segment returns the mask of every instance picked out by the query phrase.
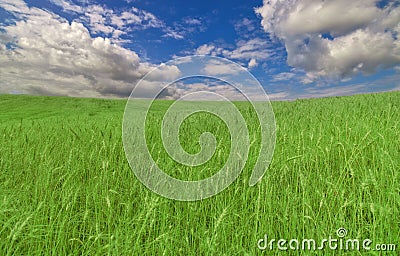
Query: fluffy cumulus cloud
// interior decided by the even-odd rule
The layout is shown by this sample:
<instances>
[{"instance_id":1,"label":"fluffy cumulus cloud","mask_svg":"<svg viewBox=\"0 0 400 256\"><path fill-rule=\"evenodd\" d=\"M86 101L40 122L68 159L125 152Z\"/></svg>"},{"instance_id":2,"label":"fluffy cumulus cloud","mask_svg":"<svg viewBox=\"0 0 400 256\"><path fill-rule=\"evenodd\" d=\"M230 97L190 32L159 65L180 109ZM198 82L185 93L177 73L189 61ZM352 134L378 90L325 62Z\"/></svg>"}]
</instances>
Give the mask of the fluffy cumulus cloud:
<instances>
[{"instance_id":1,"label":"fluffy cumulus cloud","mask_svg":"<svg viewBox=\"0 0 400 256\"><path fill-rule=\"evenodd\" d=\"M113 43L109 38L95 37L91 36L88 29L80 22L70 22L53 13L41 9L28 7L23 1L15 0L8 0L0 2L0 7L13 14L16 18L15 23L3 27L0 36L0 93L24 93L54 95L81 96L90 97L121 97L128 96L136 83L149 71L153 69L153 65L142 61L136 53ZM161 81L172 76L178 76L180 72L176 67L163 67L151 81Z\"/></svg>"},{"instance_id":2,"label":"fluffy cumulus cloud","mask_svg":"<svg viewBox=\"0 0 400 256\"><path fill-rule=\"evenodd\" d=\"M342 78L350 77L358 73L370 74L381 68L391 68L400 65L400 7L391 1L382 7L377 0L334 0L330 1L316 0L294 0L290 1L280 0L265 0L263 5L255 11L262 17L262 26L273 38L277 38L283 42L286 48L288 65L304 70L307 74L303 81L307 83L321 77Z\"/></svg>"},{"instance_id":3,"label":"fluffy cumulus cloud","mask_svg":"<svg viewBox=\"0 0 400 256\"><path fill-rule=\"evenodd\" d=\"M255 58L253 58L249 61L248 66L248 68L253 68L257 66L258 66L258 64Z\"/></svg>"},{"instance_id":4,"label":"fluffy cumulus cloud","mask_svg":"<svg viewBox=\"0 0 400 256\"><path fill-rule=\"evenodd\" d=\"M260 38L256 37L251 39L245 40L240 40L236 42L235 48L231 49L216 46L215 44L205 44L200 46L195 50L195 54L202 55L222 56L231 59L248 62L248 67L252 68L258 65L258 61L262 61L267 60L271 56L273 51L270 44L266 41Z\"/></svg>"}]
</instances>

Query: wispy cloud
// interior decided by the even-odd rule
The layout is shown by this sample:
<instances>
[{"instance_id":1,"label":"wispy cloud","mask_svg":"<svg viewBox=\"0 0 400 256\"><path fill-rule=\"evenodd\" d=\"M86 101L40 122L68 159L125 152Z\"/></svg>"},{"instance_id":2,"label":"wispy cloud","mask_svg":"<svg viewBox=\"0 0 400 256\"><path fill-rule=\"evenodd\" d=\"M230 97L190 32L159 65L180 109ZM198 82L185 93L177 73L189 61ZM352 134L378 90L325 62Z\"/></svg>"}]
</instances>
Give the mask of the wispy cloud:
<instances>
[{"instance_id":1,"label":"wispy cloud","mask_svg":"<svg viewBox=\"0 0 400 256\"><path fill-rule=\"evenodd\" d=\"M243 18L235 22L234 23L234 27L237 33L243 34L245 35L250 33L248 32L254 32L252 31L256 30L259 25L256 21L248 18Z\"/></svg>"},{"instance_id":2,"label":"wispy cloud","mask_svg":"<svg viewBox=\"0 0 400 256\"><path fill-rule=\"evenodd\" d=\"M226 52L225 55L233 59L245 60L252 59L264 60L268 58L270 56L269 43L259 38L253 38L255 39L245 40L241 40L237 42L237 48L229 52Z\"/></svg>"},{"instance_id":3,"label":"wispy cloud","mask_svg":"<svg viewBox=\"0 0 400 256\"><path fill-rule=\"evenodd\" d=\"M77 19L77 21L84 23L90 28L93 33L100 33L113 38L115 42L127 42L126 39L122 39L121 36L125 35L129 32L137 30L145 30L151 28L157 28L164 32L164 37L168 37L176 39L183 39L184 30L177 28L173 28L169 26L162 20L152 13L145 10L142 10L135 7L119 9L112 9L103 5L87 3L82 5L78 5L68 0L50 0L55 4L63 8L64 11L76 13L80 15ZM196 19L189 20L191 26L198 25L196 24Z\"/></svg>"},{"instance_id":4,"label":"wispy cloud","mask_svg":"<svg viewBox=\"0 0 400 256\"><path fill-rule=\"evenodd\" d=\"M266 41L260 38L254 38L247 40L241 40L237 41L234 48L224 48L218 46L214 43L200 45L197 49L193 50L195 54L204 55L220 56L235 60L241 61L247 63L248 63L248 67L255 67L259 62L264 61L268 59L272 56L274 51L273 46Z\"/></svg>"},{"instance_id":5,"label":"wispy cloud","mask_svg":"<svg viewBox=\"0 0 400 256\"><path fill-rule=\"evenodd\" d=\"M272 81L276 82L277 81L287 81L291 79L296 76L296 74L291 72L283 72L279 73L273 76L273 77Z\"/></svg>"},{"instance_id":6,"label":"wispy cloud","mask_svg":"<svg viewBox=\"0 0 400 256\"><path fill-rule=\"evenodd\" d=\"M294 86L288 86L292 89L285 88L285 86L277 84L273 86L276 91L271 94L282 92L287 94L283 97L277 100L290 100L302 98L317 98L321 97L344 96L367 93L374 93L388 91L400 91L400 74L393 74L389 75L382 79L378 79L366 82L356 83L349 81L345 84L325 84L321 85L311 84L305 85L297 84ZM301 77L300 74L296 74L291 80L284 81L283 79L281 82L290 83L294 79Z\"/></svg>"},{"instance_id":7,"label":"wispy cloud","mask_svg":"<svg viewBox=\"0 0 400 256\"><path fill-rule=\"evenodd\" d=\"M167 28L163 31L165 31L165 35L164 33L163 37L168 37L176 39L183 39L184 37L183 33L180 32L172 29L171 28Z\"/></svg>"},{"instance_id":8,"label":"wispy cloud","mask_svg":"<svg viewBox=\"0 0 400 256\"><path fill-rule=\"evenodd\" d=\"M244 72L244 70L236 65L232 63L228 63L225 61L211 60L209 61L208 61L203 69L203 72L207 75L215 76L220 75L235 75L241 72Z\"/></svg>"},{"instance_id":9,"label":"wispy cloud","mask_svg":"<svg viewBox=\"0 0 400 256\"><path fill-rule=\"evenodd\" d=\"M173 22L173 28L169 27L165 30L166 34L164 35L177 39L181 39L188 38L190 34L197 32L203 32L207 29L208 23L207 25L208 22L199 17L194 17L186 16L188 17L184 17L178 21Z\"/></svg>"},{"instance_id":10,"label":"wispy cloud","mask_svg":"<svg viewBox=\"0 0 400 256\"><path fill-rule=\"evenodd\" d=\"M189 17L185 17L184 19L183 17L183 22L184 24L195 25L202 25L203 22L202 22L200 18Z\"/></svg>"}]
</instances>

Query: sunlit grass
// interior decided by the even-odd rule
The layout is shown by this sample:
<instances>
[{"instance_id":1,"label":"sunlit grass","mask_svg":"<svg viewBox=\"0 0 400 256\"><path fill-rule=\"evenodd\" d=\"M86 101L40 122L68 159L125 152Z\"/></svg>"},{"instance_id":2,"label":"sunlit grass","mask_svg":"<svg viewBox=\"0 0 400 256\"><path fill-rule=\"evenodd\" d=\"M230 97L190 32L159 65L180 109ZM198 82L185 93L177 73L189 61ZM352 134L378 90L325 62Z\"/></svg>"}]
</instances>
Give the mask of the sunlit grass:
<instances>
[{"instance_id":1,"label":"sunlit grass","mask_svg":"<svg viewBox=\"0 0 400 256\"><path fill-rule=\"evenodd\" d=\"M400 92L273 103L277 126L277 142L273 161L262 181L254 187L247 186L251 171L247 169L230 187L214 197L198 202L179 202L163 198L151 192L136 179L126 160L122 144L121 127L125 101L2 95L0 99L0 136L0 255L80 254L89 255L113 254L118 255L247 255L261 254L256 242L266 234L271 238L298 239L308 238L318 240L335 236L336 229L343 227L348 230L347 238L370 239L377 243L396 243L399 248L400 226ZM200 125L199 130L190 135L188 128L182 127L182 141L187 141L188 151L198 152L197 140L204 127ZM312 252L288 251L281 254L308 255ZM219 135L223 143L227 137L226 130L221 129ZM318 255L330 255L334 252L325 250ZM176 175L181 178L191 173L187 171ZM349 255L362 255L358 252L348 252ZM213 119L205 116L198 119L204 118L212 123ZM255 127L251 136L258 136ZM203 173L195 179L208 176Z\"/></svg>"}]
</instances>

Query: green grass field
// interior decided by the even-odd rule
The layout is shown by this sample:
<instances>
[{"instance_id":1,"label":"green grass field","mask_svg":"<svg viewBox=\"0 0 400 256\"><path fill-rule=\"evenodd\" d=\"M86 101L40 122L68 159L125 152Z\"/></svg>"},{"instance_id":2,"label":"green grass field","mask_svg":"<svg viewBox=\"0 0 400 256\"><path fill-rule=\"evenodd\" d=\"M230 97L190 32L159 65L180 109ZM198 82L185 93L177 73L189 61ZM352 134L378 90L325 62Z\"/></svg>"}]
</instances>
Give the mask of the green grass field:
<instances>
[{"instance_id":1,"label":"green grass field","mask_svg":"<svg viewBox=\"0 0 400 256\"><path fill-rule=\"evenodd\" d=\"M122 121L126 100L113 100L0 95L0 255L261 255L382 255L379 251L334 251L326 249L319 251L300 251L259 250L256 243L267 234L270 239L314 239L318 241L330 237L337 238L336 231L343 226L348 232L346 238L357 239L371 239L374 244L397 244L396 250L383 255L398 255L400 246L400 92L281 102L272 102L277 126L277 141L273 160L262 181L252 188L248 186L255 149L251 149L249 162L244 171L232 185L216 196L198 202L180 202L161 197L149 190L137 180L126 159L122 143ZM188 143L182 146L192 153L199 151L198 136L208 127L219 127L219 120L199 115L197 121L200 127L194 132L183 124L181 137ZM173 168L177 177L198 179L212 175L212 168L185 169ZM159 102L151 119L158 120L169 102ZM157 155L161 164L173 166L164 153L157 149L152 153ZM223 127L216 135L218 143L226 141L229 135ZM159 140L155 127L149 127L153 142L156 146ZM257 129L250 129L252 138L258 139ZM211 166L218 166L218 161L212 160ZM251 113L246 116L250 124L252 119ZM216 148L225 152L226 146Z\"/></svg>"}]
</instances>

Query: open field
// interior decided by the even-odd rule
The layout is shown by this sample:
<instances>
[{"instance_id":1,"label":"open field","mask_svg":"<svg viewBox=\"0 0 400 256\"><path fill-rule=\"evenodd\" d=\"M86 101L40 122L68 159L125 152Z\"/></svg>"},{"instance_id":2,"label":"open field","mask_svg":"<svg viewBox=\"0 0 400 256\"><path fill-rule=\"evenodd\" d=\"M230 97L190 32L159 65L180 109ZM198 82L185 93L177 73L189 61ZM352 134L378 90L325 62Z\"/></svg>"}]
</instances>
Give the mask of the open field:
<instances>
[{"instance_id":1,"label":"open field","mask_svg":"<svg viewBox=\"0 0 400 256\"><path fill-rule=\"evenodd\" d=\"M150 191L137 180L126 159L122 143L122 119L126 101L14 95L0 95L0 255L80 255L255 255L263 253L257 247L257 241L266 234L271 239L313 239L319 241L330 236L337 239L336 231L343 226L347 231L346 239L372 239L374 245L378 243L397 244L397 250L384 255L399 255L400 245L400 92L377 94L280 102L272 102L277 126L277 139L273 161L262 181L252 188L248 186L253 154L258 144L254 143L247 166L244 171L230 187L214 197L196 202L180 202L163 198ZM200 115L192 121L200 127L194 132L183 124L181 135L188 153L199 151L198 136L209 127L221 127L218 119ZM152 154L158 154L160 163L173 167L175 177L197 179L209 176L213 168L179 169L156 147ZM280 252L284 255L342 255L344 251L335 252L325 249L319 252L299 251ZM229 135L222 127L216 135L218 143L217 151L224 155ZM150 119L156 124L168 103L160 101ZM155 145L159 142L156 126L149 127L151 139ZM345 255L381 255L377 252L367 252L348 251ZM251 138L257 140L257 126L250 127ZM252 113L246 114L246 106L238 104L251 124ZM219 166L225 158L220 163L215 159L208 167ZM263 252L273 255L276 250Z\"/></svg>"}]
</instances>

